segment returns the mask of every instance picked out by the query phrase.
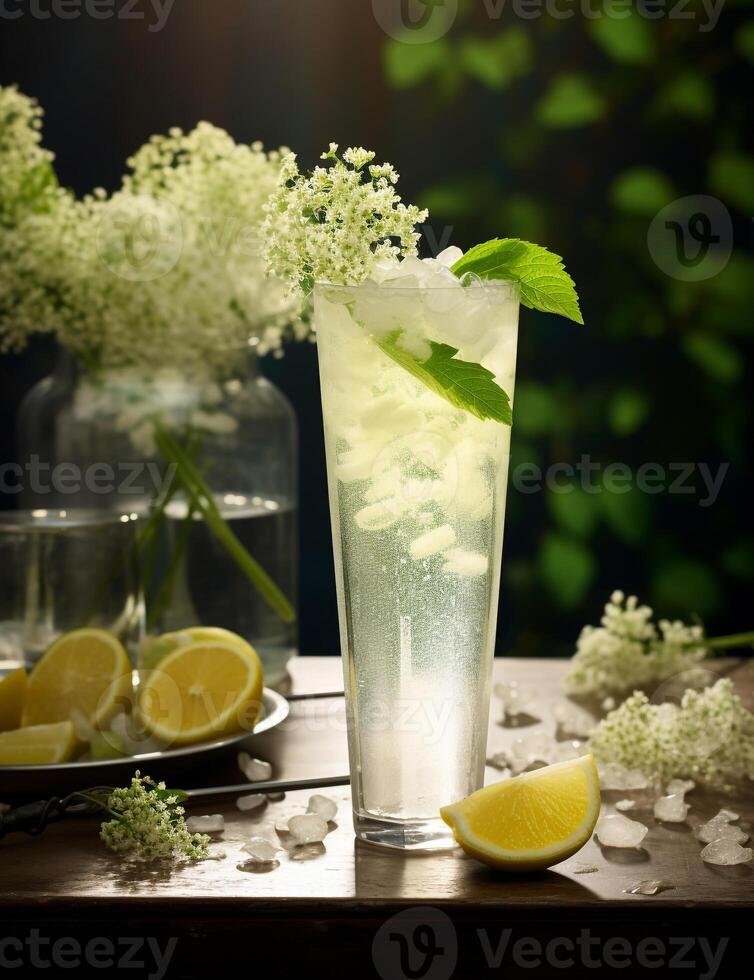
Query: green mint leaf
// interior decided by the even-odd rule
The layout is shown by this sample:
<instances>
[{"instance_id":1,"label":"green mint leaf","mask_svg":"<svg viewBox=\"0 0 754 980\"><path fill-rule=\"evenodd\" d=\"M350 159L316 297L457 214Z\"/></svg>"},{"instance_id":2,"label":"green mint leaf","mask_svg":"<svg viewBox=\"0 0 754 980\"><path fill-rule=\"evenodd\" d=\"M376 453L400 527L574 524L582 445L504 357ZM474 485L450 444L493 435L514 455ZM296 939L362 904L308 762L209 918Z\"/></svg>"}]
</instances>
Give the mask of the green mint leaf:
<instances>
[{"instance_id":1,"label":"green mint leaf","mask_svg":"<svg viewBox=\"0 0 754 980\"><path fill-rule=\"evenodd\" d=\"M574 282L565 270L562 258L542 247L517 239L495 239L470 249L451 269L459 278L470 273L487 280L513 280L520 284L522 304L532 309L559 314L580 324L584 323Z\"/></svg>"},{"instance_id":2,"label":"green mint leaf","mask_svg":"<svg viewBox=\"0 0 754 980\"><path fill-rule=\"evenodd\" d=\"M455 407L468 411L482 420L489 419L508 425L512 425L512 413L509 395L495 383L493 373L478 363L468 362L454 358L459 350L446 344L429 341L431 356L423 361L397 344L402 331L395 331L384 338L375 340L380 349L394 361Z\"/></svg>"}]
</instances>

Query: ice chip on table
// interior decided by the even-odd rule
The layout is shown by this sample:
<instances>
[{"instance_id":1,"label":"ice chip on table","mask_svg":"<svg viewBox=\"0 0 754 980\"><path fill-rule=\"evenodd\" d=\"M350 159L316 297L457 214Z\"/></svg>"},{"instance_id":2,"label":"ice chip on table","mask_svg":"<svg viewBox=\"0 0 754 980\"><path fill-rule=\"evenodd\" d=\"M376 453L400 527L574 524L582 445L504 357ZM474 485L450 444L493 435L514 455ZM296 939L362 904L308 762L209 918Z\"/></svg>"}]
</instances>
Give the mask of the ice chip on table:
<instances>
[{"instance_id":1,"label":"ice chip on table","mask_svg":"<svg viewBox=\"0 0 754 980\"><path fill-rule=\"evenodd\" d=\"M749 838L749 834L741 828L734 825L732 821L737 820L738 815L728 810L722 809L706 823L698 827L696 831L696 838L703 843L709 843L720 839L729 840L743 845Z\"/></svg>"},{"instance_id":2,"label":"ice chip on table","mask_svg":"<svg viewBox=\"0 0 754 980\"><path fill-rule=\"evenodd\" d=\"M687 817L689 809L689 804L685 803L685 797L681 794L672 794L660 798L655 802L653 812L656 819L662 822L681 823L685 821Z\"/></svg>"},{"instance_id":3,"label":"ice chip on table","mask_svg":"<svg viewBox=\"0 0 754 980\"><path fill-rule=\"evenodd\" d=\"M336 802L327 796L319 794L315 794L310 797L307 809L307 813L316 814L322 817L326 822L333 821L337 815L338 807Z\"/></svg>"},{"instance_id":4,"label":"ice chip on table","mask_svg":"<svg viewBox=\"0 0 754 980\"><path fill-rule=\"evenodd\" d=\"M489 562L487 556L480 553L470 551L460 548L445 551L446 562L444 568L444 572L465 576L476 576L486 574Z\"/></svg>"},{"instance_id":5,"label":"ice chip on table","mask_svg":"<svg viewBox=\"0 0 754 980\"><path fill-rule=\"evenodd\" d=\"M535 732L514 740L509 754L510 768L514 775L521 773L536 763L549 764L555 751L556 743L552 737L543 732Z\"/></svg>"},{"instance_id":6,"label":"ice chip on table","mask_svg":"<svg viewBox=\"0 0 754 980\"><path fill-rule=\"evenodd\" d=\"M652 785L651 780L639 770L627 768L617 763L603 763L598 765L601 788L609 791L618 790L618 791L647 789Z\"/></svg>"},{"instance_id":7,"label":"ice chip on table","mask_svg":"<svg viewBox=\"0 0 754 980\"><path fill-rule=\"evenodd\" d=\"M723 866L736 865L751 862L754 854L751 848L745 848L735 841L726 839L718 839L709 843L701 852L701 859L706 863Z\"/></svg>"},{"instance_id":8,"label":"ice chip on table","mask_svg":"<svg viewBox=\"0 0 754 980\"><path fill-rule=\"evenodd\" d=\"M221 849L214 849L209 852L207 856L207 860L212 860L219 861L224 860L227 856L226 850Z\"/></svg>"},{"instance_id":9,"label":"ice chip on table","mask_svg":"<svg viewBox=\"0 0 754 980\"><path fill-rule=\"evenodd\" d=\"M624 799L615 803L615 809L621 812L629 811L636 807L636 801L629 799Z\"/></svg>"},{"instance_id":10,"label":"ice chip on table","mask_svg":"<svg viewBox=\"0 0 754 980\"><path fill-rule=\"evenodd\" d=\"M515 717L520 715L529 714L536 696L532 688L526 685L521 685L514 681L504 683L499 683L494 686L494 694L502 703L504 717Z\"/></svg>"},{"instance_id":11,"label":"ice chip on table","mask_svg":"<svg viewBox=\"0 0 754 980\"><path fill-rule=\"evenodd\" d=\"M290 817L285 817L277 820L275 824L275 828L276 832L281 833L289 833L289 828L288 824Z\"/></svg>"},{"instance_id":12,"label":"ice chip on table","mask_svg":"<svg viewBox=\"0 0 754 980\"><path fill-rule=\"evenodd\" d=\"M322 842L327 835L328 831L327 821L320 815L315 813L308 813L291 817L288 822L288 830L294 843L300 845Z\"/></svg>"},{"instance_id":13,"label":"ice chip on table","mask_svg":"<svg viewBox=\"0 0 754 980\"><path fill-rule=\"evenodd\" d=\"M672 890L676 887L672 883L665 880L657 879L653 879L641 881L628 888L624 889L624 893L651 896L657 895L664 891Z\"/></svg>"},{"instance_id":14,"label":"ice chip on table","mask_svg":"<svg viewBox=\"0 0 754 980\"><path fill-rule=\"evenodd\" d=\"M561 702L555 704L552 710L553 717L556 722L559 732L579 738L588 738L596 728L596 722L589 712L582 708L569 702Z\"/></svg>"},{"instance_id":15,"label":"ice chip on table","mask_svg":"<svg viewBox=\"0 0 754 980\"><path fill-rule=\"evenodd\" d=\"M257 782L270 780L272 776L272 768L271 763L251 757L248 752L243 751L238 754L238 766L250 782Z\"/></svg>"},{"instance_id":16,"label":"ice chip on table","mask_svg":"<svg viewBox=\"0 0 754 980\"><path fill-rule=\"evenodd\" d=\"M236 805L239 810L244 812L256 810L263 806L267 801L265 794L249 794L237 798Z\"/></svg>"},{"instance_id":17,"label":"ice chip on table","mask_svg":"<svg viewBox=\"0 0 754 980\"><path fill-rule=\"evenodd\" d=\"M666 795L680 795L684 796L695 788L696 784L693 780L672 779L667 785L666 790Z\"/></svg>"},{"instance_id":18,"label":"ice chip on table","mask_svg":"<svg viewBox=\"0 0 754 980\"><path fill-rule=\"evenodd\" d=\"M267 798L271 802L280 802L286 799L286 794L283 792L275 792L266 794Z\"/></svg>"},{"instance_id":19,"label":"ice chip on table","mask_svg":"<svg viewBox=\"0 0 754 980\"><path fill-rule=\"evenodd\" d=\"M428 532L413 540L410 545L410 553L413 558L419 560L429 557L450 548L456 542L456 533L452 525L446 524Z\"/></svg>"},{"instance_id":20,"label":"ice chip on table","mask_svg":"<svg viewBox=\"0 0 754 980\"><path fill-rule=\"evenodd\" d=\"M600 844L606 847L625 848L639 848L648 832L648 828L639 822L631 820L621 814L613 814L611 815L601 816L596 825L595 832Z\"/></svg>"},{"instance_id":21,"label":"ice chip on table","mask_svg":"<svg viewBox=\"0 0 754 980\"><path fill-rule=\"evenodd\" d=\"M265 838L261 837L253 837L247 843L242 846L241 850L250 855L251 859L259 863L265 864L276 860L276 856L280 850L278 846Z\"/></svg>"},{"instance_id":22,"label":"ice chip on table","mask_svg":"<svg viewBox=\"0 0 754 980\"><path fill-rule=\"evenodd\" d=\"M600 870L598 866L585 864L578 864L573 869L574 873L578 875L595 873Z\"/></svg>"},{"instance_id":23,"label":"ice chip on table","mask_svg":"<svg viewBox=\"0 0 754 980\"><path fill-rule=\"evenodd\" d=\"M503 751L495 753L486 759L486 765L501 771L509 768L511 764L511 761L508 753Z\"/></svg>"},{"instance_id":24,"label":"ice chip on table","mask_svg":"<svg viewBox=\"0 0 754 980\"><path fill-rule=\"evenodd\" d=\"M213 814L190 817L186 820L186 827L190 833L205 833L207 834L223 832L225 827L224 817L220 814Z\"/></svg>"}]
</instances>

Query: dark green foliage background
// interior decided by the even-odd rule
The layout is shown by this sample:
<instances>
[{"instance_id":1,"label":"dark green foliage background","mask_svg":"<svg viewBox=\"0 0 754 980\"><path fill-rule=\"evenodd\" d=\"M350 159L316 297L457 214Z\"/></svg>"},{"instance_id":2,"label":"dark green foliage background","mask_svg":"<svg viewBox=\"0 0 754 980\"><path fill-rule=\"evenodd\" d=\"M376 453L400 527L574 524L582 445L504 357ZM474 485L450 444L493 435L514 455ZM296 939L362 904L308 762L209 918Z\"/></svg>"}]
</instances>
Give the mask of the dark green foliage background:
<instances>
[{"instance_id":1,"label":"dark green foliage background","mask_svg":"<svg viewBox=\"0 0 754 980\"><path fill-rule=\"evenodd\" d=\"M684 8L697 19L593 18L552 19L520 20L506 8L497 22L488 15L497 5L467 0L450 32L438 41L418 45L391 38L384 47L384 69L403 128L398 140L405 156L409 139L433 149L432 173L446 172L423 187L418 202L430 208L434 238L453 225L453 241L465 247L500 234L538 242L565 256L582 295L585 328L524 310L511 467L530 460L543 468L560 461L576 464L585 452L598 464L627 463L634 472L644 463L731 465L715 505L699 506L706 495L697 472L695 494L586 493L578 483L566 494L509 492L501 648L522 654L567 652L585 616L594 622L610 589L635 590L664 616L701 616L715 632L750 626L754 554L748 500L751 493L751 358L754 327L754 163L750 107L754 40L754 8L748 0L728 1L714 30L699 30L709 20L700 2ZM723 272L707 281L687 284L669 277L653 263L647 245L647 228L657 212L674 199L691 194L713 194L729 208L735 227L735 253Z\"/></svg>"}]
</instances>

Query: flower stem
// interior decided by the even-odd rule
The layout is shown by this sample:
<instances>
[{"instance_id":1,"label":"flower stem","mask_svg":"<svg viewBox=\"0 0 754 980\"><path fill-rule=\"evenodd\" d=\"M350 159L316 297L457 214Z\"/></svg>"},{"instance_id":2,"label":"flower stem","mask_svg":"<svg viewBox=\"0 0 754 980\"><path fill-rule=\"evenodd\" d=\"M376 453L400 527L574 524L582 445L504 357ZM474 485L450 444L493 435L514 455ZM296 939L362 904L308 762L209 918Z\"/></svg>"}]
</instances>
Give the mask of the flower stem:
<instances>
[{"instance_id":1,"label":"flower stem","mask_svg":"<svg viewBox=\"0 0 754 980\"><path fill-rule=\"evenodd\" d=\"M715 638L705 638L704 645L713 650L722 650L743 647L754 647L754 631L737 634Z\"/></svg>"},{"instance_id":2,"label":"flower stem","mask_svg":"<svg viewBox=\"0 0 754 980\"><path fill-rule=\"evenodd\" d=\"M234 560L242 572L258 592L286 623L294 622L296 618L295 609L277 585L263 568L249 553L222 516L203 477L191 459L168 431L159 419L155 419L155 433L158 445L165 458L176 466L176 476L182 483L190 502L201 515L209 529Z\"/></svg>"}]
</instances>

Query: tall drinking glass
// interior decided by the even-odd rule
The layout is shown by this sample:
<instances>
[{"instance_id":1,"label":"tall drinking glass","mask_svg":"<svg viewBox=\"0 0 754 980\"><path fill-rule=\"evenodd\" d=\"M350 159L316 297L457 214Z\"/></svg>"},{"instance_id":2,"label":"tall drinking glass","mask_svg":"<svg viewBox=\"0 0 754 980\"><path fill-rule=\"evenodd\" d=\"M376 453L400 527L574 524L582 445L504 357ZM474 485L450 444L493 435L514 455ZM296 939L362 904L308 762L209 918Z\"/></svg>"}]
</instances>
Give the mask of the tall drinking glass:
<instances>
[{"instance_id":1,"label":"tall drinking glass","mask_svg":"<svg viewBox=\"0 0 754 980\"><path fill-rule=\"evenodd\" d=\"M517 347L519 292L514 283L496 282L460 287L316 286L315 307L342 652L344 667L355 832L360 839L397 848L431 850L452 846L452 834L439 818L439 808L478 790L483 781L498 598L510 438L510 427L478 417L448 402L385 353L379 343L386 338L420 362L432 352L429 341L451 345L461 360L483 364L512 399Z\"/></svg>"}]
</instances>

